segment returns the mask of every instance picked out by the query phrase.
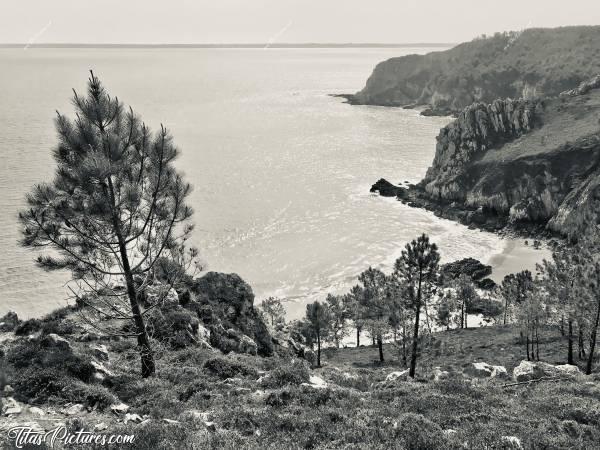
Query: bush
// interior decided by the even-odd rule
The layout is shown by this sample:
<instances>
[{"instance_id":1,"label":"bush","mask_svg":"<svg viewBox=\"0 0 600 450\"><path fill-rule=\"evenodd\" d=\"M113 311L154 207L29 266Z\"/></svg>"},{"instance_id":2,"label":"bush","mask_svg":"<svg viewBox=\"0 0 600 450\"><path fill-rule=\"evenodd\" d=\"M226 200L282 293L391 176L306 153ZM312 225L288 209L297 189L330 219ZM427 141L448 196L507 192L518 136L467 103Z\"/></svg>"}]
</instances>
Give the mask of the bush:
<instances>
[{"instance_id":1,"label":"bush","mask_svg":"<svg viewBox=\"0 0 600 450\"><path fill-rule=\"evenodd\" d=\"M149 334L158 340L169 345L174 349L184 348L195 343L194 335L198 332L199 320L194 313L177 305L176 309L155 310L148 318L147 326Z\"/></svg>"},{"instance_id":2,"label":"bush","mask_svg":"<svg viewBox=\"0 0 600 450\"><path fill-rule=\"evenodd\" d=\"M310 371L306 361L297 359L288 364L283 365L276 368L263 380L262 385L268 388L279 388L288 385L298 385L309 382L310 378Z\"/></svg>"},{"instance_id":3,"label":"bush","mask_svg":"<svg viewBox=\"0 0 600 450\"><path fill-rule=\"evenodd\" d=\"M26 336L34 333L41 330L42 322L38 319L28 319L16 327L14 332L18 336Z\"/></svg>"},{"instance_id":4,"label":"bush","mask_svg":"<svg viewBox=\"0 0 600 450\"><path fill-rule=\"evenodd\" d=\"M396 435L404 444L406 448L413 450L429 450L439 448L447 448L447 439L443 433L442 428L422 415L411 413L406 413L399 416Z\"/></svg>"},{"instance_id":5,"label":"bush","mask_svg":"<svg viewBox=\"0 0 600 450\"><path fill-rule=\"evenodd\" d=\"M257 370L243 363L234 361L233 360L221 357L218 357L209 359L205 362L204 367L205 371L222 379L232 378L237 376L254 377L258 376Z\"/></svg>"},{"instance_id":6,"label":"bush","mask_svg":"<svg viewBox=\"0 0 600 450\"><path fill-rule=\"evenodd\" d=\"M72 350L58 347L48 348L43 348L38 340L25 341L18 344L11 348L7 354L7 362L17 369L29 368L34 369L53 369L66 375L73 376L85 382L89 382L94 372L93 366L87 361L73 353Z\"/></svg>"}]
</instances>

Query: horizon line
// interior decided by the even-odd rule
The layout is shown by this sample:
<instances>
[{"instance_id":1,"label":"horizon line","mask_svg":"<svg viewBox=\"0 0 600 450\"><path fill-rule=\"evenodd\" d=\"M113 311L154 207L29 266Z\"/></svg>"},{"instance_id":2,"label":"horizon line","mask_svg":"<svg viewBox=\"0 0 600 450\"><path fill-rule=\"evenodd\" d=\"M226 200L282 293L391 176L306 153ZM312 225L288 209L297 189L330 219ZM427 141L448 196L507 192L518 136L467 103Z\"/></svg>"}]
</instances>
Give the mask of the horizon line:
<instances>
[{"instance_id":1,"label":"horizon line","mask_svg":"<svg viewBox=\"0 0 600 450\"><path fill-rule=\"evenodd\" d=\"M456 45L455 43L354 43L350 42L344 43L313 43L307 42L305 43L195 43L0 43L0 48L21 48L25 47L30 48L312 48L338 48L342 47L355 48L363 48L367 47L376 48L387 48L402 47L406 48L417 47L444 47Z\"/></svg>"}]
</instances>

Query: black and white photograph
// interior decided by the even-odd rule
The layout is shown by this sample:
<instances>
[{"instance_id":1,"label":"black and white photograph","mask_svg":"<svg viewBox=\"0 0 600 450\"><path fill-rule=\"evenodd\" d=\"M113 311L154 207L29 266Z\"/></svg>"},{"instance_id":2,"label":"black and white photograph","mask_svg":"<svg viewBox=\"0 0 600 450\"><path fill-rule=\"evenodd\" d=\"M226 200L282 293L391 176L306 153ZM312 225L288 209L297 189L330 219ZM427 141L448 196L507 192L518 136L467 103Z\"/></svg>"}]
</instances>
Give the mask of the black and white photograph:
<instances>
[{"instance_id":1,"label":"black and white photograph","mask_svg":"<svg viewBox=\"0 0 600 450\"><path fill-rule=\"evenodd\" d=\"M207 449L600 450L600 3L596 0L454 0L102 0L0 0L0 449L195 450Z\"/></svg>"}]
</instances>

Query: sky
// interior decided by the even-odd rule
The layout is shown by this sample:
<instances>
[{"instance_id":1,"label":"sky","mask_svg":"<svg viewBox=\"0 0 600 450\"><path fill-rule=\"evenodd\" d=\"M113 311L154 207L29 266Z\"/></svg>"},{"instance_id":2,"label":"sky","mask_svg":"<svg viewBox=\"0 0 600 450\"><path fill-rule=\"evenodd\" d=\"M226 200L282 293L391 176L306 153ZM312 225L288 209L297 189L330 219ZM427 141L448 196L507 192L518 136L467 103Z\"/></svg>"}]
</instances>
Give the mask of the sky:
<instances>
[{"instance_id":1,"label":"sky","mask_svg":"<svg viewBox=\"0 0 600 450\"><path fill-rule=\"evenodd\" d=\"M145 44L168 43L175 44L210 43L455 43L497 31L520 30L531 27L551 27L571 25L600 25L600 0L367 0L103 0L97 3L86 0L0 0L0 43L124 43Z\"/></svg>"}]
</instances>

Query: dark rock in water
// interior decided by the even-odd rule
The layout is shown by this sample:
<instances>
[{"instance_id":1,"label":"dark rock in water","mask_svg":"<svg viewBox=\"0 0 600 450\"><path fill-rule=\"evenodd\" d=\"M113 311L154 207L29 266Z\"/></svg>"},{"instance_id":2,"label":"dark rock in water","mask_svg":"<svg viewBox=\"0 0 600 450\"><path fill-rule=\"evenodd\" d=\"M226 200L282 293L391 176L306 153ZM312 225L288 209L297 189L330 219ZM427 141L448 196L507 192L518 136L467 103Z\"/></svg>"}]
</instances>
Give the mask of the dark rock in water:
<instances>
[{"instance_id":1,"label":"dark rock in water","mask_svg":"<svg viewBox=\"0 0 600 450\"><path fill-rule=\"evenodd\" d=\"M204 276L193 281L190 289L195 298L195 306L202 322L211 329L211 344L217 346L213 341L213 334L215 334L214 342L223 342L225 348L230 349L240 345L241 335L245 335L256 343L258 355L269 356L273 354L273 342L267 327L254 307L254 295L251 287L236 274L229 274L210 272ZM227 333L220 333L220 326L225 330L232 329L241 333L236 342L236 338Z\"/></svg>"},{"instance_id":2,"label":"dark rock in water","mask_svg":"<svg viewBox=\"0 0 600 450\"><path fill-rule=\"evenodd\" d=\"M401 196L405 189L394 185L388 181L383 178L379 180L371 187L370 192L378 192L381 196L388 197L394 197Z\"/></svg>"},{"instance_id":3,"label":"dark rock in water","mask_svg":"<svg viewBox=\"0 0 600 450\"><path fill-rule=\"evenodd\" d=\"M475 281L479 280L491 274L493 270L491 266L482 264L481 262L473 258L464 258L464 259L445 264L441 268L442 276L446 282L457 278L463 274L467 275Z\"/></svg>"}]
</instances>

